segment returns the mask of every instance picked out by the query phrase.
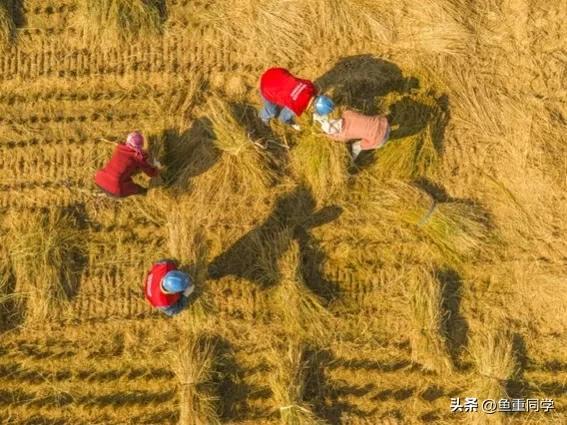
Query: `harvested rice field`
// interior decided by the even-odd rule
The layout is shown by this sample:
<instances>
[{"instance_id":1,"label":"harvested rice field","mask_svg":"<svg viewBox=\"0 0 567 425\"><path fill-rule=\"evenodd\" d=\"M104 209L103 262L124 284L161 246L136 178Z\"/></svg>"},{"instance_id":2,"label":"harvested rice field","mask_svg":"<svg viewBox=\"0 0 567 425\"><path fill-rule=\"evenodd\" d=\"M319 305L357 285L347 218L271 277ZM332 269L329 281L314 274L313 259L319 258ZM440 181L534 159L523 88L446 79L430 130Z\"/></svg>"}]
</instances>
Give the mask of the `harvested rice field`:
<instances>
[{"instance_id":1,"label":"harvested rice field","mask_svg":"<svg viewBox=\"0 0 567 425\"><path fill-rule=\"evenodd\" d=\"M559 1L529 0L99 0L0 0L0 413L1 424L129 424L234 425L563 424L567 422L567 3ZM339 106L371 115L385 114L393 127L388 145L351 161L347 146L325 138L308 113L301 117L299 132L274 121L267 127L258 119L260 75L271 66L286 67L294 74L311 80ZM150 154L164 166L158 178L135 177L148 194L116 200L106 196L94 185L93 176L110 158L116 143L135 129L145 134ZM143 279L154 261L171 257L192 276L196 289L187 308L172 319L151 308L144 298ZM538 400L529 412L483 411L483 400ZM478 412L451 407L457 399L478 398Z\"/></svg>"}]
</instances>

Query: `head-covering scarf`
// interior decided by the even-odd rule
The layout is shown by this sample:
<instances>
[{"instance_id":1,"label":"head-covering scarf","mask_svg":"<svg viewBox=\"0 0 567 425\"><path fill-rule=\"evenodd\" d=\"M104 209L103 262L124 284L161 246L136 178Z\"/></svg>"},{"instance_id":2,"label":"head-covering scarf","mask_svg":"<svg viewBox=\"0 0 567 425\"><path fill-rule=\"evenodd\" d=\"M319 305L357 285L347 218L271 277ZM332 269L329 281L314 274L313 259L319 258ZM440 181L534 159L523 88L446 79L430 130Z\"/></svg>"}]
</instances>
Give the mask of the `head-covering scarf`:
<instances>
[{"instance_id":1,"label":"head-covering scarf","mask_svg":"<svg viewBox=\"0 0 567 425\"><path fill-rule=\"evenodd\" d=\"M144 137L139 131L135 131L128 134L126 141L126 145L128 146L136 152L136 156L140 159L144 157L144 153L143 149L144 143Z\"/></svg>"}]
</instances>

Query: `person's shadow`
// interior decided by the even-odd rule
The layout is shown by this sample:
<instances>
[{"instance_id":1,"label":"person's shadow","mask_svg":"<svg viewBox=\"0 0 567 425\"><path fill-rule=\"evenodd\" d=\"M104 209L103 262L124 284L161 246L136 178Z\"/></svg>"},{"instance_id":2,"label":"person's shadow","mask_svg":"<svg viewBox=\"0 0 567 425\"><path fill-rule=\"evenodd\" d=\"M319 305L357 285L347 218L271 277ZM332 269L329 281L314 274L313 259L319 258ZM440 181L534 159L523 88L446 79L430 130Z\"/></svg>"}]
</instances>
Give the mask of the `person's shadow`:
<instances>
[{"instance_id":1,"label":"person's shadow","mask_svg":"<svg viewBox=\"0 0 567 425\"><path fill-rule=\"evenodd\" d=\"M281 277L278 268L278 261L290 247L293 240L299 243L304 281L309 288L328 301L335 297L338 289L335 283L327 281L322 275L322 264L325 260L325 256L316 239L311 236L308 230L332 222L343 212L339 206L329 206L316 211L316 203L310 191L305 186L299 186L294 191L282 195L276 202L274 209L264 222L243 236L224 252L212 260L208 269L209 278L218 279L230 275L239 277L255 283L263 287L267 287L277 284ZM262 266L258 267L260 255L262 258Z\"/></svg>"},{"instance_id":2,"label":"person's shadow","mask_svg":"<svg viewBox=\"0 0 567 425\"><path fill-rule=\"evenodd\" d=\"M419 88L419 81L413 77L404 77L399 67L391 62L373 56L369 54L364 54L342 58L328 71L318 78L314 82L321 93L329 94L332 98L336 105L346 107L370 115L375 115L381 112L379 100L391 92L406 93Z\"/></svg>"},{"instance_id":3,"label":"person's shadow","mask_svg":"<svg viewBox=\"0 0 567 425\"><path fill-rule=\"evenodd\" d=\"M164 168L160 174L162 185L169 188L174 188L184 191L189 187L191 179L202 174L208 170L220 159L221 151L216 148L213 142L214 138L214 134L211 121L206 116L195 120L187 131L180 133L175 130L166 130L163 134L163 147L164 151L161 157Z\"/></svg>"},{"instance_id":4,"label":"person's shadow","mask_svg":"<svg viewBox=\"0 0 567 425\"><path fill-rule=\"evenodd\" d=\"M20 307L16 295L16 280L14 271L10 263L3 266L0 270L1 275L0 278L0 298L2 301L0 304L0 334L8 330L16 327L23 323L24 317L24 313Z\"/></svg>"},{"instance_id":5,"label":"person's shadow","mask_svg":"<svg viewBox=\"0 0 567 425\"><path fill-rule=\"evenodd\" d=\"M442 152L443 147L444 131L449 118L449 108L448 99L446 95L437 96L433 93L428 93L431 97L431 101L427 103L416 100L413 95L419 91L420 83L416 77L404 77L399 67L393 63L367 54L342 58L328 71L314 82L321 93L329 94L338 106L357 111L366 115L387 114L388 105L384 105L383 98L392 92L397 93L400 99L389 106L388 120L393 129L390 135L390 141L415 135L431 124L433 144L438 153ZM368 165L374 161L375 151L364 151L357 160L357 164L362 167Z\"/></svg>"}]
</instances>

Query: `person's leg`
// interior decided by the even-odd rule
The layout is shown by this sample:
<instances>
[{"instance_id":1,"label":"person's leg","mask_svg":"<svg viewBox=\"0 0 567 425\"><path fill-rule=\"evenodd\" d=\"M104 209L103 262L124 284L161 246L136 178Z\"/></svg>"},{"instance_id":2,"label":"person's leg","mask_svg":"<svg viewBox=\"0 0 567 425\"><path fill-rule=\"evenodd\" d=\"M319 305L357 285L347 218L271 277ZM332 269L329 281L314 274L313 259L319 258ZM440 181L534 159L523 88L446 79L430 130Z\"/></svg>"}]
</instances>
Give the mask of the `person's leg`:
<instances>
[{"instance_id":1,"label":"person's leg","mask_svg":"<svg viewBox=\"0 0 567 425\"><path fill-rule=\"evenodd\" d=\"M277 105L272 103L267 100L262 96L261 97L263 101L263 107L260 109L259 114L260 119L266 124L268 124L270 120L271 119L277 116L279 109Z\"/></svg>"},{"instance_id":2,"label":"person's leg","mask_svg":"<svg viewBox=\"0 0 567 425\"><path fill-rule=\"evenodd\" d=\"M122 197L126 197L139 195L143 196L147 194L148 191L149 190L137 184L132 181L129 182L125 183L123 183L121 189L122 193Z\"/></svg>"},{"instance_id":3,"label":"person's leg","mask_svg":"<svg viewBox=\"0 0 567 425\"><path fill-rule=\"evenodd\" d=\"M104 188L100 186L96 183L94 184L107 196L111 198L118 199L122 198L121 197L114 194L108 191Z\"/></svg>"},{"instance_id":4,"label":"person's leg","mask_svg":"<svg viewBox=\"0 0 567 425\"><path fill-rule=\"evenodd\" d=\"M148 190L148 189L138 185L139 187L138 191L137 193L132 195L133 196L137 195L144 196L147 194Z\"/></svg>"},{"instance_id":5,"label":"person's leg","mask_svg":"<svg viewBox=\"0 0 567 425\"><path fill-rule=\"evenodd\" d=\"M174 316L178 314L188 305L189 301L189 297L182 295L178 302L172 306L159 308L165 314L170 317Z\"/></svg>"},{"instance_id":6,"label":"person's leg","mask_svg":"<svg viewBox=\"0 0 567 425\"><path fill-rule=\"evenodd\" d=\"M295 124L295 120L296 116L294 112L290 109L286 107L284 107L280 112L278 117L279 121L285 124L291 125Z\"/></svg>"}]
</instances>

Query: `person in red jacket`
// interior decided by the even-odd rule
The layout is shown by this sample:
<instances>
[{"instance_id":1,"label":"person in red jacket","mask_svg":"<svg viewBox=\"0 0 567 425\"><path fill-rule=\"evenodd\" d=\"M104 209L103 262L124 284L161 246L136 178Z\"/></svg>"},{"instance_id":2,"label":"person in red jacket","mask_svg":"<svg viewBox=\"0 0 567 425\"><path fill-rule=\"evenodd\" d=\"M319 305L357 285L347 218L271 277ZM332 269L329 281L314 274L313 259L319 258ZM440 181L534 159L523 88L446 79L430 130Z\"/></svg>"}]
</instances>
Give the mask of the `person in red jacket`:
<instances>
[{"instance_id":1,"label":"person in red jacket","mask_svg":"<svg viewBox=\"0 0 567 425\"><path fill-rule=\"evenodd\" d=\"M391 128L386 116L368 116L352 111L344 111L340 119L333 120L329 120L327 116L316 116L315 120L321 124L321 127L328 137L337 141L347 142L356 140L352 145L352 157L354 161L362 151L378 149L384 146L387 142L389 138Z\"/></svg>"},{"instance_id":2,"label":"person in red jacket","mask_svg":"<svg viewBox=\"0 0 567 425\"><path fill-rule=\"evenodd\" d=\"M147 152L143 150L144 142L144 136L140 133L136 131L128 135L125 143L118 144L115 149L112 157L105 167L97 171L94 179L97 186L110 196L115 197L125 197L138 194L145 194L148 190L133 182L132 176L142 171L146 174L151 177L157 176L159 172L158 168L150 163Z\"/></svg>"},{"instance_id":3,"label":"person in red jacket","mask_svg":"<svg viewBox=\"0 0 567 425\"><path fill-rule=\"evenodd\" d=\"M188 303L189 297L194 290L194 285L189 275L177 269L176 263L170 260L161 260L153 264L144 281L144 291L145 297L150 304L164 313L169 316L174 316L183 310Z\"/></svg>"},{"instance_id":4,"label":"person in red jacket","mask_svg":"<svg viewBox=\"0 0 567 425\"><path fill-rule=\"evenodd\" d=\"M301 116L313 103L317 113L321 115L326 115L333 111L333 102L328 97L317 94L317 90L313 82L305 79L298 78L291 74L287 69L281 68L271 68L264 72L260 79L260 92L263 102L263 106L258 115L266 125L272 118L277 117L282 123L291 125L294 129L299 130L300 128L295 121L295 118Z\"/></svg>"}]
</instances>

